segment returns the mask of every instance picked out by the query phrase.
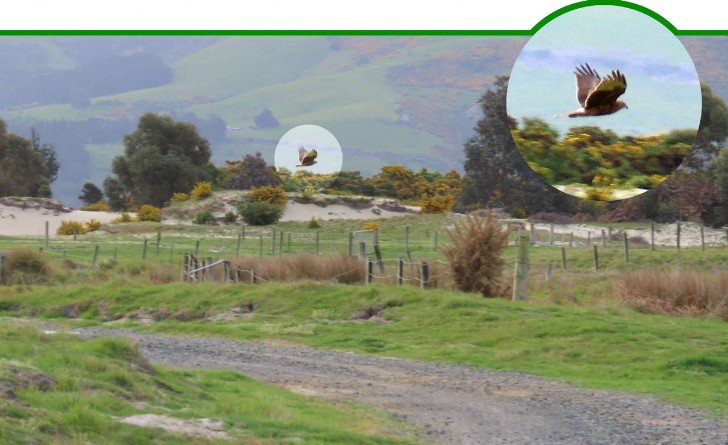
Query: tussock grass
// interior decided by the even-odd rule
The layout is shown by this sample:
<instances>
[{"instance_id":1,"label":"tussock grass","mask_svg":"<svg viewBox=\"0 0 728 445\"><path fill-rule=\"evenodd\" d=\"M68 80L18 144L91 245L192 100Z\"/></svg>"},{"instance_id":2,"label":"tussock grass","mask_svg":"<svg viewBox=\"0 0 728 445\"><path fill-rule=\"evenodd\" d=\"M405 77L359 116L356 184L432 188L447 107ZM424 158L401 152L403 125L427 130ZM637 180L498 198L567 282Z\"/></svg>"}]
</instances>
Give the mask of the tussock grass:
<instances>
[{"instance_id":1,"label":"tussock grass","mask_svg":"<svg viewBox=\"0 0 728 445\"><path fill-rule=\"evenodd\" d=\"M30 248L21 247L12 249L8 252L7 259L8 263L9 281L26 284L49 281L53 274L53 269L48 260L37 251Z\"/></svg>"},{"instance_id":2,"label":"tussock grass","mask_svg":"<svg viewBox=\"0 0 728 445\"><path fill-rule=\"evenodd\" d=\"M347 284L364 282L365 272L363 264L356 259L345 254L338 254L322 256L302 253L277 257L241 257L234 263L241 270L239 280L249 280L250 275L249 271L254 270L257 278L267 281L281 281L288 282L300 280L333 281Z\"/></svg>"},{"instance_id":3,"label":"tussock grass","mask_svg":"<svg viewBox=\"0 0 728 445\"><path fill-rule=\"evenodd\" d=\"M462 291L479 293L486 297L505 296L508 288L507 283L503 278L503 271L505 264L503 253L508 244L509 230L503 229L501 223L493 217L492 211L488 211L485 218L479 217L469 214L462 220L456 222L453 228L447 230L451 244L441 248L448 261L456 287Z\"/></svg>"},{"instance_id":4,"label":"tussock grass","mask_svg":"<svg viewBox=\"0 0 728 445\"><path fill-rule=\"evenodd\" d=\"M681 315L718 316L728 321L728 270L711 270L701 271L690 269L675 268L670 270L646 270L626 271L619 277L616 289L620 297L629 305L639 310Z\"/></svg>"}]
</instances>

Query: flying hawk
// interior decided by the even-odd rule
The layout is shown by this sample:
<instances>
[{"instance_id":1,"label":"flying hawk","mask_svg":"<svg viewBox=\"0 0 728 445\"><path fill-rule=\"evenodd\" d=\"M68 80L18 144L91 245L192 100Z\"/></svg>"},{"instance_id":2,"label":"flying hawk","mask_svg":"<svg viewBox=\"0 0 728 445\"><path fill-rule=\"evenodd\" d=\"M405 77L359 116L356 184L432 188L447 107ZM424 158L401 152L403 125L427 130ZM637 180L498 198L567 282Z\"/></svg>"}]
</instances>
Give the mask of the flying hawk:
<instances>
[{"instance_id":1,"label":"flying hawk","mask_svg":"<svg viewBox=\"0 0 728 445\"><path fill-rule=\"evenodd\" d=\"M307 150L302 146L298 148L299 160L300 164L296 165L296 167L304 167L311 166L317 163L316 159L317 155L317 152L314 148L310 151Z\"/></svg>"},{"instance_id":2,"label":"flying hawk","mask_svg":"<svg viewBox=\"0 0 728 445\"><path fill-rule=\"evenodd\" d=\"M627 107L626 103L616 99L625 92L627 85L625 76L618 70L613 70L610 75L601 78L598 73L587 64L583 64L574 71L576 77L577 93L577 100L582 107L572 112L568 113L568 117L591 116L595 116L611 114Z\"/></svg>"}]
</instances>

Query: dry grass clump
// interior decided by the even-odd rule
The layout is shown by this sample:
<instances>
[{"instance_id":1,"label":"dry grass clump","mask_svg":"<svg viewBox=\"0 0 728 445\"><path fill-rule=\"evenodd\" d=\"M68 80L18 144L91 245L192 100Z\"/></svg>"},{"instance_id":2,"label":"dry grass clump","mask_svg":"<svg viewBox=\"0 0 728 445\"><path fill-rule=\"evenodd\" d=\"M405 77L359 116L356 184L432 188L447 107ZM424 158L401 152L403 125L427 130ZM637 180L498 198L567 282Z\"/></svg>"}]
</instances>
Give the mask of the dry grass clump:
<instances>
[{"instance_id":1,"label":"dry grass clump","mask_svg":"<svg viewBox=\"0 0 728 445\"><path fill-rule=\"evenodd\" d=\"M160 264L150 263L147 269L149 281L153 283L164 284L179 280L180 277L178 269L168 264Z\"/></svg>"},{"instance_id":2,"label":"dry grass clump","mask_svg":"<svg viewBox=\"0 0 728 445\"><path fill-rule=\"evenodd\" d=\"M241 257L236 264L242 270L238 279L249 280L249 270L254 270L257 277L262 280L285 281L292 281L309 279L321 281L326 280L334 280L340 283L361 283L364 279L364 266L355 258L345 254L318 256L311 254L298 254L289 256L273 257Z\"/></svg>"},{"instance_id":3,"label":"dry grass clump","mask_svg":"<svg viewBox=\"0 0 728 445\"><path fill-rule=\"evenodd\" d=\"M17 281L26 284L49 281L53 275L53 269L47 259L36 250L29 248L16 248L9 250L7 256L9 277L10 281Z\"/></svg>"},{"instance_id":4,"label":"dry grass clump","mask_svg":"<svg viewBox=\"0 0 728 445\"><path fill-rule=\"evenodd\" d=\"M671 270L641 270L625 272L616 283L617 294L629 305L639 310L687 316L719 316L728 322L728 271L722 270L711 270L705 271L678 269Z\"/></svg>"},{"instance_id":5,"label":"dry grass clump","mask_svg":"<svg viewBox=\"0 0 728 445\"><path fill-rule=\"evenodd\" d=\"M442 252L448 260L456 288L463 291L480 293L485 297L505 296L507 285L503 279L504 259L502 255L503 250L507 247L510 230L503 228L499 221L493 218L493 214L489 211L484 219L470 214L455 223L454 228L446 230L451 240L451 244L442 248Z\"/></svg>"}]
</instances>

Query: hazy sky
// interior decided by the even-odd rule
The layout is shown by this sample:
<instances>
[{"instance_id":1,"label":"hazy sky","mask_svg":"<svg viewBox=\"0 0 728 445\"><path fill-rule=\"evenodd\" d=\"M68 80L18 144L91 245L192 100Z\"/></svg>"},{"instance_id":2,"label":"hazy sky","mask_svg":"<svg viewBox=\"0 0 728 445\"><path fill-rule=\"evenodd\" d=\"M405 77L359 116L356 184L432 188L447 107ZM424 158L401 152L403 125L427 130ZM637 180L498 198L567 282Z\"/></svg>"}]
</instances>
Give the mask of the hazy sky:
<instances>
[{"instance_id":1,"label":"hazy sky","mask_svg":"<svg viewBox=\"0 0 728 445\"><path fill-rule=\"evenodd\" d=\"M307 171L318 174L331 173L337 173L341 170L343 158L341 147L335 136L325 128L315 125L300 125L286 132L278 142L274 157L275 168L285 168L294 173L299 170L305 169ZM299 164L298 149L301 145L308 150L315 149L318 154L316 159L317 163L309 167L294 167Z\"/></svg>"},{"instance_id":2,"label":"hazy sky","mask_svg":"<svg viewBox=\"0 0 728 445\"><path fill-rule=\"evenodd\" d=\"M700 120L701 97L698 77L693 62L678 38L652 18L634 10L616 6L592 6L572 11L550 22L531 38L522 51L512 71L508 91L507 105L509 114L519 120L523 117L540 117L557 129L561 136L572 125L596 125L614 130L619 134L653 134L680 128L697 128ZM621 98L630 108L608 116L580 118L569 118L561 115L580 107L576 99L574 68L586 62L603 77L615 69L622 71L627 79L627 91Z\"/></svg>"}]
</instances>

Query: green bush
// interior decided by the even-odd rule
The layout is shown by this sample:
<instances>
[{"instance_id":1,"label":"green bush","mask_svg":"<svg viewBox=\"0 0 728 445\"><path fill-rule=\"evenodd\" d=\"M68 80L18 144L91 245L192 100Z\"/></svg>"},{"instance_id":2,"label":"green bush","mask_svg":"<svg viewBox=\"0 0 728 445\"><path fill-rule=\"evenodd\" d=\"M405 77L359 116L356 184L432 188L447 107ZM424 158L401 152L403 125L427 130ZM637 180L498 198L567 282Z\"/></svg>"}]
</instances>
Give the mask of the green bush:
<instances>
[{"instance_id":1,"label":"green bush","mask_svg":"<svg viewBox=\"0 0 728 445\"><path fill-rule=\"evenodd\" d=\"M275 223L280 219L283 213L283 206L270 203L271 202L248 202L241 205L238 212L248 225L267 225Z\"/></svg>"},{"instance_id":2,"label":"green bush","mask_svg":"<svg viewBox=\"0 0 728 445\"><path fill-rule=\"evenodd\" d=\"M203 210L205 211L198 212L195 216L194 222L197 224L207 224L213 221L214 220L214 216L212 215L211 211L207 210Z\"/></svg>"},{"instance_id":3,"label":"green bush","mask_svg":"<svg viewBox=\"0 0 728 445\"><path fill-rule=\"evenodd\" d=\"M231 212L228 212L224 215L223 220L226 224L230 224L235 223L236 219L237 221L237 216L234 212L230 211Z\"/></svg>"},{"instance_id":4,"label":"green bush","mask_svg":"<svg viewBox=\"0 0 728 445\"><path fill-rule=\"evenodd\" d=\"M317 220L315 216L312 216L308 226L309 229L317 229L321 227L321 226L318 220Z\"/></svg>"}]
</instances>

